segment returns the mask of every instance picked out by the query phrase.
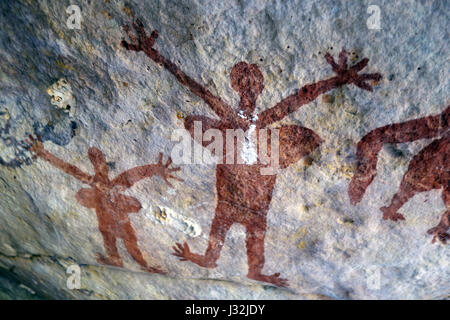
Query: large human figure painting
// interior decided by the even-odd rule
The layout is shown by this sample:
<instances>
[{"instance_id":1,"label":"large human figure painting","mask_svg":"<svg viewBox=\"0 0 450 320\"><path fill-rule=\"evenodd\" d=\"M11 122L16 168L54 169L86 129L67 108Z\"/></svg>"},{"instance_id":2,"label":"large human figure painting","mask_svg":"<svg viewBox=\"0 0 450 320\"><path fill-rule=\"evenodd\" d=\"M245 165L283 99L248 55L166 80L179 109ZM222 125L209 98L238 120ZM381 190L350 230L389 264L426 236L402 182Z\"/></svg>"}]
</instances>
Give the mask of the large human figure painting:
<instances>
[{"instance_id":1,"label":"large human figure painting","mask_svg":"<svg viewBox=\"0 0 450 320\"><path fill-rule=\"evenodd\" d=\"M158 267L149 266L145 260L139 248L135 232L129 218L129 214L139 212L141 208L140 202L135 198L120 193L129 188L139 181L156 175L160 176L170 186L169 179L181 180L172 174L181 169L169 167L172 162L170 158L163 164L163 156L160 152L158 163L135 167L120 174L115 179L110 179L107 163L103 152L97 148L91 147L88 151L88 156L94 168L95 174L91 175L84 172L77 167L62 160L45 149L41 140L30 137L29 143L31 152L35 152L35 156L41 158L66 173L74 177L83 183L89 185L91 188L82 188L76 193L75 198L81 205L95 210L98 221L98 227L103 237L104 245L107 255L98 254L97 259L99 263L114 266L123 267L123 263L118 251L116 241L121 238L128 252L144 271L152 273L166 273Z\"/></svg>"},{"instance_id":2,"label":"large human figure painting","mask_svg":"<svg viewBox=\"0 0 450 320\"><path fill-rule=\"evenodd\" d=\"M442 216L440 223L435 227L428 230L428 234L433 235L432 243L439 240L445 244L450 237L447 231L450 225L450 105L440 114L416 119L401 123L393 124L378 128L365 135L358 144L357 149L358 166L355 174L351 181L349 188L350 201L354 204L360 202L366 190L376 176L378 154L384 144L390 143L392 144L412 142L421 139L435 139L431 143L414 156L402 180L398 191L393 197L389 206L381 208L383 219L396 221L406 219L398 211L410 198L419 193L442 188L442 197L447 209Z\"/></svg>"},{"instance_id":3,"label":"large human figure painting","mask_svg":"<svg viewBox=\"0 0 450 320\"><path fill-rule=\"evenodd\" d=\"M158 34L156 30L148 36L142 23L138 20L133 24L136 34L132 32L130 26L123 26L131 42L123 40L121 45L127 50L142 51L151 59L165 68L174 75L179 82L206 102L209 107L216 113L220 120L213 119L203 116L188 116L185 120L184 126L194 138L194 121L201 121L203 132L213 127L225 133L227 129L240 129L247 131L251 125L258 131L282 119L302 106L316 99L319 95L338 87L348 84L353 84L365 90L372 91L372 87L366 81L381 79L381 74L358 74L367 64L369 60L365 58L350 68L347 64L347 53L342 49L337 64L329 53L325 57L336 75L326 80L306 85L271 108L266 110L255 117L254 113L257 99L264 88L264 78L257 65L239 61L230 71L231 86L240 95L240 102L237 110L233 108L222 99L213 95L210 91L185 74L180 68L158 52L153 46ZM216 170L216 185L218 200L214 218L211 225L208 248L204 254L198 254L191 251L187 243L174 245L174 254L184 261L190 261L205 268L215 268L228 231L234 223L242 224L246 229L246 244L248 260L248 278L281 286L288 286L287 280L280 277L280 273L269 275L263 273L265 260L264 251L264 242L266 231L266 219L277 175L261 175L260 170L263 165L259 160L253 164L218 164ZM311 130L293 125L279 127L279 163L281 168L285 168L310 153L320 145L322 139Z\"/></svg>"}]
</instances>

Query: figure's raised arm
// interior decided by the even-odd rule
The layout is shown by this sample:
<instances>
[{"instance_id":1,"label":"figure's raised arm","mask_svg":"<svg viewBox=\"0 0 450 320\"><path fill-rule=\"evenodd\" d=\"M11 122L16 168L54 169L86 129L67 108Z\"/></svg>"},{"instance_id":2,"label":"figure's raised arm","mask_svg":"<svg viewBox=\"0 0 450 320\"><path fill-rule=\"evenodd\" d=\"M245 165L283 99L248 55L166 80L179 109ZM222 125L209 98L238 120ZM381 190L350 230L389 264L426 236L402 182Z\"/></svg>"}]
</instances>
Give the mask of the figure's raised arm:
<instances>
[{"instance_id":1,"label":"figure's raised arm","mask_svg":"<svg viewBox=\"0 0 450 320\"><path fill-rule=\"evenodd\" d=\"M34 138L30 135L28 140L25 141L30 145L30 151L34 152L36 157L39 157L43 159L59 169L72 176L84 183L88 184L92 182L92 176L84 172L77 167L55 156L46 150L45 150L42 142L40 137Z\"/></svg>"},{"instance_id":2,"label":"figure's raised arm","mask_svg":"<svg viewBox=\"0 0 450 320\"><path fill-rule=\"evenodd\" d=\"M126 188L130 187L140 180L151 177L155 175L159 175L171 188L172 186L168 179L175 179L173 180L183 181L183 180L173 175L172 173L180 170L180 168L171 168L172 161L170 157L167 162L163 165L163 155L164 154L160 153L158 163L154 164L146 165L133 168L124 172L118 176L112 181L113 185L118 186L122 186Z\"/></svg>"},{"instance_id":3,"label":"figure's raised arm","mask_svg":"<svg viewBox=\"0 0 450 320\"><path fill-rule=\"evenodd\" d=\"M188 88L193 93L205 101L216 114L222 119L226 119L237 116L233 108L227 104L218 97L214 96L210 91L183 72L178 66L162 55L157 50L153 48L154 43L158 36L158 32L155 30L148 36L142 23L138 18L132 25L136 32L136 36L131 30L129 25L125 25L122 29L127 33L131 43L124 40L122 40L121 44L125 49L133 51L142 51L151 59L155 62L161 65L174 75L180 83Z\"/></svg>"},{"instance_id":4,"label":"figure's raised arm","mask_svg":"<svg viewBox=\"0 0 450 320\"><path fill-rule=\"evenodd\" d=\"M261 113L259 117L259 124L263 127L280 120L289 114L296 111L302 106L314 100L320 95L333 89L343 85L352 83L365 90L372 91L372 87L365 82L368 80L380 80L382 76L378 73L370 74L363 74L359 75L358 72L364 68L370 59L365 58L353 66L348 69L347 62L347 53L344 49L340 52L338 64L335 62L332 56L328 52L324 57L337 75L329 79L306 85L299 89L294 93L281 101L273 107Z\"/></svg>"},{"instance_id":5,"label":"figure's raised arm","mask_svg":"<svg viewBox=\"0 0 450 320\"><path fill-rule=\"evenodd\" d=\"M450 116L450 105L441 114L433 116L429 116L400 123L389 125L372 130L361 139L357 145L357 152L356 156L358 161L356 171L350 183L348 194L353 205L360 202L367 188L376 176L376 171L378 154L384 144L389 143L401 143L410 142L421 139L429 139L440 135L449 130Z\"/></svg>"}]
</instances>

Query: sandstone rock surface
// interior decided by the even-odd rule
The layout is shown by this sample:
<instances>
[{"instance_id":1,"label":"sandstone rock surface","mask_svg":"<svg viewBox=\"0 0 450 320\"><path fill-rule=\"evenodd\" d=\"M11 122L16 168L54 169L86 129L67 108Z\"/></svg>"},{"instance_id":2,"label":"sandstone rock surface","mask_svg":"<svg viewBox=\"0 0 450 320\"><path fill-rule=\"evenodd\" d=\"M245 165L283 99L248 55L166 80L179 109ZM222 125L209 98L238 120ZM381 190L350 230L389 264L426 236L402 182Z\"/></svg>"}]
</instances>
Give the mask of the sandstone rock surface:
<instances>
[{"instance_id":1,"label":"sandstone rock surface","mask_svg":"<svg viewBox=\"0 0 450 320\"><path fill-rule=\"evenodd\" d=\"M21 0L0 2L0 297L107 299L440 299L450 296L450 246L439 242L432 244L427 230L437 225L446 209L440 188L414 195L400 210L406 221L383 221L380 208L389 204L414 156L433 139L383 145L378 158L377 175L359 204L352 205L347 191L357 164L357 142L370 131L383 126L441 113L449 103L449 2L443 1L244 1L159 0L145 1L82 1ZM312 129L323 141L319 147L278 174L267 217L264 274L280 273L289 283L288 289L247 278L246 228L236 223L228 231L216 268L205 268L172 255L174 244L187 242L194 253L205 252L217 203L216 165L174 164L182 169L174 174L184 181L171 180L173 189L157 175L138 182L122 193L142 206L129 217L145 262L165 270L168 275L144 273L122 241L117 242L123 267L101 266L97 254L107 255L95 210L79 204L77 193L86 185L40 158L34 159L25 141L29 134L41 136L45 150L91 174L95 173L87 152L93 146L104 153L111 178L138 165L156 164L161 151L165 161L177 143L171 137L175 130L183 128L187 116L200 115L218 119L206 103L184 87L171 73L141 52L126 50L120 42L131 41L122 27L140 18L148 33L158 29L159 36L152 45L165 57L232 107L239 106L239 96L230 83L230 70L240 61L257 65L264 78L264 88L256 103L256 114L264 111L303 86L335 76L324 55L328 52L337 60L342 47L348 51L350 67L365 57L371 59L362 72L382 74L380 81L370 81L372 93L353 84L336 87L280 121L278 125L295 125ZM76 108L73 112L54 107L46 90L61 78L69 82ZM79 264L81 272L81 289L69 290L67 267ZM81 9L80 29L70 29L68 5L75 4ZM373 13L368 13L369 4L378 6L380 17L379 30Z\"/></svg>"}]
</instances>

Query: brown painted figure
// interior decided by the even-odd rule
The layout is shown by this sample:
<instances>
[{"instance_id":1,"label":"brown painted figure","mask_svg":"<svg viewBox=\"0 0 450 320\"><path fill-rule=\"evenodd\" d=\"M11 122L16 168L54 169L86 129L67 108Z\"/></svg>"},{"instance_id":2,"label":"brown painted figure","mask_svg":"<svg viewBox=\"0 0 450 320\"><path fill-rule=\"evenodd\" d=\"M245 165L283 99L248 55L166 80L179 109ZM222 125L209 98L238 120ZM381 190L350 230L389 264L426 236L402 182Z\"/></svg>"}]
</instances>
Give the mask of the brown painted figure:
<instances>
[{"instance_id":1,"label":"brown painted figure","mask_svg":"<svg viewBox=\"0 0 450 320\"><path fill-rule=\"evenodd\" d=\"M132 43L122 41L122 46L128 50L142 51L151 59L165 68L175 76L180 83L188 88L191 92L204 100L221 120L217 120L202 116L190 116L185 119L185 128L193 135L194 121L201 121L203 132L211 128L220 129L224 135L227 129L240 129L247 131L251 125L258 131L282 119L302 106L314 100L321 94L343 85L352 83L366 90L373 90L366 82L368 80L378 80L382 77L378 74L357 74L368 64L368 59L364 59L351 68L347 66L346 51L340 52L338 64L328 53L325 57L337 75L329 79L305 86L273 107L261 113L256 118L253 114L258 96L264 90L264 78L257 65L239 61L231 70L230 75L232 88L237 91L241 99L237 110L232 107L181 71L177 66L159 53L153 46L158 34L155 29L148 37L142 23L138 20L133 25L137 35L132 33L129 26L123 26ZM207 268L215 268L228 231L234 223L242 224L246 229L246 244L249 268L248 277L255 280L267 282L280 286L287 286L287 280L280 278L279 272L272 275L262 274L265 261L264 250L264 242L266 231L266 219L277 175L261 175L260 168L263 166L259 160L254 164L218 164L216 171L216 184L218 199L215 215L211 227L208 247L203 255L191 252L187 243L174 246L175 254L183 261L190 261ZM321 140L312 130L292 125L280 127L279 140L280 167L285 168L311 152L320 145ZM203 141L203 146L208 145Z\"/></svg>"},{"instance_id":2,"label":"brown painted figure","mask_svg":"<svg viewBox=\"0 0 450 320\"><path fill-rule=\"evenodd\" d=\"M397 212L408 200L418 193L429 191L433 189L443 189L442 197L447 208L438 225L427 232L433 236L432 242L439 240L445 243L450 237L447 231L450 226L450 131L449 127L450 117L450 105L440 114L385 126L374 130L365 135L358 144L357 149L358 167L349 187L349 195L353 204L360 202L367 188L376 176L376 170L378 155L384 143L402 143L415 141L421 139L428 139L437 138L414 157L410 163L407 171L403 177L399 190L394 196L389 206L380 208L383 212L383 219L396 221L405 219L403 215Z\"/></svg>"},{"instance_id":3,"label":"brown painted figure","mask_svg":"<svg viewBox=\"0 0 450 320\"><path fill-rule=\"evenodd\" d=\"M122 239L127 250L136 262L141 266L142 270L152 273L165 273L157 267L152 267L147 264L138 246L136 235L128 216L131 213L137 213L141 208L140 202L135 198L120 193L140 180L158 175L170 186L169 178L181 180L171 174L180 168L170 168L172 162L170 158L164 165L162 161L163 156L160 152L158 163L136 167L120 174L114 179L109 179L109 171L104 154L98 149L93 147L88 150L88 156L94 167L95 175L89 175L78 168L58 158L43 148L42 142L30 136L31 141L27 141L35 155L47 161L57 168L74 177L80 181L91 186L79 190L75 197L78 202L85 207L95 209L97 215L99 230L102 234L107 256L98 253L98 263L122 267L123 263L118 251L116 244L117 239Z\"/></svg>"}]
</instances>

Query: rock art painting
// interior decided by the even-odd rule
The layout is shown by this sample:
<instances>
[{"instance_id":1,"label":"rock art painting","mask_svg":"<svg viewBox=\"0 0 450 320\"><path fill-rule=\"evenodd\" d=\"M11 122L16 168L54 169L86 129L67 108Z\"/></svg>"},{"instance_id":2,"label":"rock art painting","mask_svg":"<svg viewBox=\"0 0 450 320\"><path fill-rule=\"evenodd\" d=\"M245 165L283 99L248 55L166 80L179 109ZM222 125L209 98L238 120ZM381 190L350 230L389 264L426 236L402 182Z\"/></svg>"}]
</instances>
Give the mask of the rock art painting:
<instances>
[{"instance_id":1,"label":"rock art painting","mask_svg":"<svg viewBox=\"0 0 450 320\"><path fill-rule=\"evenodd\" d=\"M383 144L391 144L412 142L421 139L434 139L431 143L415 155L402 179L398 192L393 197L389 206L381 208L383 219L396 221L406 219L398 211L406 202L416 194L434 189L442 189L442 197L447 209L437 226L428 230L428 234L433 235L432 243L439 240L445 244L450 237L447 231L450 226L450 134L449 126L450 118L450 105L441 114L389 125L373 130L363 137L357 146L357 155L358 161L357 170L349 185L349 196L353 204L360 202L366 190L376 176L376 171L378 156Z\"/></svg>"},{"instance_id":2,"label":"rock art painting","mask_svg":"<svg viewBox=\"0 0 450 320\"><path fill-rule=\"evenodd\" d=\"M164 165L163 160L163 154L160 152L158 163L141 166L130 169L120 174L114 179L109 179L109 172L105 156L101 150L93 147L88 150L88 156L94 168L95 175L91 175L55 156L44 148L42 141L31 136L27 142L31 146L30 150L38 157L48 162L57 168L90 186L90 188L82 188L75 195L76 200L84 207L94 209L97 215L99 231L102 235L107 256L97 254L97 261L102 264L123 267L123 263L118 251L116 241L121 238L128 252L144 271L152 273L166 273L156 266L149 266L145 260L138 246L136 235L128 214L140 212L141 204L136 198L124 195L120 193L129 188L139 181L156 175L161 177L168 185L172 186L168 179L181 180L172 174L181 169L171 167L172 161L170 157Z\"/></svg>"},{"instance_id":3,"label":"rock art painting","mask_svg":"<svg viewBox=\"0 0 450 320\"><path fill-rule=\"evenodd\" d=\"M274 106L254 116L257 99L264 88L264 76L257 65L244 62L238 63L230 70L231 86L241 96L238 108L234 109L222 99L213 95L210 91L180 70L178 66L159 53L153 46L159 32L155 30L148 36L141 21L137 20L132 26L136 32L134 35L129 25L123 26L131 42L122 41L122 46L129 51L142 51L154 62L161 65L176 77L179 82L200 98L216 113L220 121L202 116L189 116L185 118L185 129L193 135L193 121L201 121L204 132L213 127L221 131L240 128L246 130L253 126L256 132L282 119L302 106L314 100L320 95L343 85L353 84L365 90L372 91L372 86L366 82L372 80L377 81L381 79L381 75L377 73L369 74L358 74L368 63L369 59L365 58L350 68L347 64L347 51L341 50L337 64L330 54L325 54L325 58L337 75L328 79L304 86ZM248 278L281 286L288 286L288 280L280 277L280 273L268 275L263 272L265 262L264 247L267 223L266 219L277 175L261 175L260 170L264 165L259 160L254 164L218 164L216 170L217 207L211 226L208 246L204 254L198 254L191 251L187 243L174 245L174 255L184 261L189 261L206 268L215 268L228 231L234 223L242 224L246 229L246 244L248 260ZM279 154L281 168L286 168L314 150L321 144L321 138L310 129L290 125L279 128L280 149Z\"/></svg>"}]
</instances>

